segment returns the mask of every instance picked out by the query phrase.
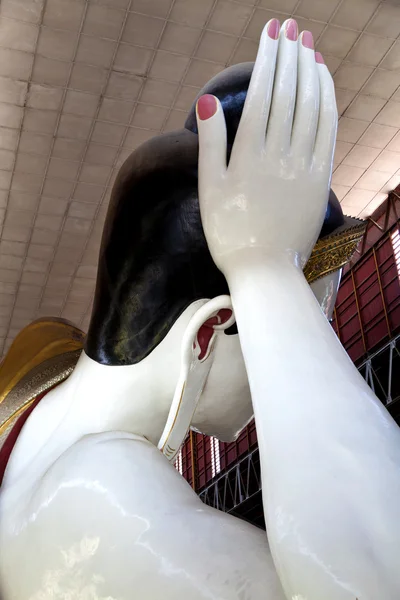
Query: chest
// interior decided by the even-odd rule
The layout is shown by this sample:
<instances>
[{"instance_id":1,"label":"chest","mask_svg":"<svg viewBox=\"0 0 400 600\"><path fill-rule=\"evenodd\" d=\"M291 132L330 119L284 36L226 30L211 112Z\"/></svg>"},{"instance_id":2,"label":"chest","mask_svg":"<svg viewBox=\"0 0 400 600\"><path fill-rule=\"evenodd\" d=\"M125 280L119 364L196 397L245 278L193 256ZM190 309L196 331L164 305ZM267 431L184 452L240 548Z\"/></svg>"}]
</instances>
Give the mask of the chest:
<instances>
[{"instance_id":1,"label":"chest","mask_svg":"<svg viewBox=\"0 0 400 600\"><path fill-rule=\"evenodd\" d=\"M89 449L74 450L60 460L46 475L23 511L7 510L5 501L0 504L0 586L3 600L98 599L158 599L211 598L253 600L264 599L283 600L264 533L239 520L204 506L180 476L150 444L129 440L115 441L95 444ZM24 564L24 578L20 576L20 564Z\"/></svg>"}]
</instances>

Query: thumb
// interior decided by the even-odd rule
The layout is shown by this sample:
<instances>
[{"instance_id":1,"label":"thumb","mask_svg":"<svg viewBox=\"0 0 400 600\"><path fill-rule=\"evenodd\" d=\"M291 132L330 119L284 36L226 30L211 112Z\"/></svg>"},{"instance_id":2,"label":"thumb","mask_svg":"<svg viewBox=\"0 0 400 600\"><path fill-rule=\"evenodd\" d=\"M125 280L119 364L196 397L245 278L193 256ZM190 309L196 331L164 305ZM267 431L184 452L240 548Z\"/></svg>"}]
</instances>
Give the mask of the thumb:
<instances>
[{"instance_id":1,"label":"thumb","mask_svg":"<svg viewBox=\"0 0 400 600\"><path fill-rule=\"evenodd\" d=\"M213 95L207 94L200 97L197 103L196 110L199 139L199 179L200 193L204 186L209 185L220 179L222 174L226 172L226 155L227 157L226 126L223 110L220 101Z\"/></svg>"}]
</instances>

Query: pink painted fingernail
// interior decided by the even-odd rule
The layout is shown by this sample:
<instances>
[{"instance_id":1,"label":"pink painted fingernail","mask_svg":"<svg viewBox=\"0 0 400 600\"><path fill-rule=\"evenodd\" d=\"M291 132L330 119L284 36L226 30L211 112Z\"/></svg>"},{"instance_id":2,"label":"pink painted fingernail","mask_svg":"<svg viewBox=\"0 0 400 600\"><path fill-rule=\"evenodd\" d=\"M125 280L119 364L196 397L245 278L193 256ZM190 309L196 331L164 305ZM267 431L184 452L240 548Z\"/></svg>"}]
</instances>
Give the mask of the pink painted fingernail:
<instances>
[{"instance_id":1,"label":"pink painted fingernail","mask_svg":"<svg viewBox=\"0 0 400 600\"><path fill-rule=\"evenodd\" d=\"M291 40L292 41L296 41L298 37L298 28L297 23L294 19L289 19L286 26L285 32L287 39Z\"/></svg>"},{"instance_id":2,"label":"pink painted fingernail","mask_svg":"<svg viewBox=\"0 0 400 600\"><path fill-rule=\"evenodd\" d=\"M319 52L315 52L315 59L317 63L321 64L325 64L321 53Z\"/></svg>"},{"instance_id":3,"label":"pink painted fingernail","mask_svg":"<svg viewBox=\"0 0 400 600\"><path fill-rule=\"evenodd\" d=\"M209 94L205 94L198 99L197 106L197 112L200 120L206 120L212 117L216 113L217 109L217 102L215 96Z\"/></svg>"},{"instance_id":4,"label":"pink painted fingernail","mask_svg":"<svg viewBox=\"0 0 400 600\"><path fill-rule=\"evenodd\" d=\"M277 40L279 36L280 24L280 22L276 19L272 19L269 24L267 29L268 35L271 39Z\"/></svg>"},{"instance_id":5,"label":"pink painted fingernail","mask_svg":"<svg viewBox=\"0 0 400 600\"><path fill-rule=\"evenodd\" d=\"M310 49L314 49L314 42L312 33L308 31L303 31L302 36L302 42L303 46Z\"/></svg>"}]
</instances>

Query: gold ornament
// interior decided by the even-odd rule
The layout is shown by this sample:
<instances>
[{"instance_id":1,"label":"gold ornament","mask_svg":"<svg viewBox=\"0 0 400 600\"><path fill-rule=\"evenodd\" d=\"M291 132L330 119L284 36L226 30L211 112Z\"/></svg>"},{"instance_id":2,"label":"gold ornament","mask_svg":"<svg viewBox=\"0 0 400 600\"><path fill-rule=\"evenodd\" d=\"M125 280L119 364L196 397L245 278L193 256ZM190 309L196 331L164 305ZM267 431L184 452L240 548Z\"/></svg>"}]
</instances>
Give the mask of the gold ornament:
<instances>
[{"instance_id":1,"label":"gold ornament","mask_svg":"<svg viewBox=\"0 0 400 600\"><path fill-rule=\"evenodd\" d=\"M304 274L307 280L310 284L318 279L343 267L350 261L359 243L363 237L367 224L363 221L358 221L357 224L320 239L318 240L304 269Z\"/></svg>"}]
</instances>

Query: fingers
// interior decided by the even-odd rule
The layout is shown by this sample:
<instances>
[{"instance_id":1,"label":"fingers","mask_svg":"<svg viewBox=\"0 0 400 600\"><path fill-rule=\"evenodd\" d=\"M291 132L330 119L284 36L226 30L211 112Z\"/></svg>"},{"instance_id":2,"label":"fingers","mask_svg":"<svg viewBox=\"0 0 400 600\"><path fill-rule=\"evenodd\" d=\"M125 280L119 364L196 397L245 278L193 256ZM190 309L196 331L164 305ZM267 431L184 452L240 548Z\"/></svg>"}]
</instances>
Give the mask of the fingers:
<instances>
[{"instance_id":1,"label":"fingers","mask_svg":"<svg viewBox=\"0 0 400 600\"><path fill-rule=\"evenodd\" d=\"M314 163L317 169L327 169L331 170L335 145L337 129L338 116L335 95L334 84L328 69L324 63L321 54L317 52L315 55L316 59L320 85L320 104L319 117L314 152Z\"/></svg>"},{"instance_id":2,"label":"fingers","mask_svg":"<svg viewBox=\"0 0 400 600\"><path fill-rule=\"evenodd\" d=\"M298 31L297 24L293 19L289 19L282 25L280 33L276 72L266 138L266 147L267 153L271 152L275 155L279 153L287 154L290 147L294 110L296 98L297 78L298 48L297 40L298 36Z\"/></svg>"},{"instance_id":3,"label":"fingers","mask_svg":"<svg viewBox=\"0 0 400 600\"><path fill-rule=\"evenodd\" d=\"M226 140L226 127L224 115L222 107L219 101L215 96L207 94L200 97L197 103L196 109L199 139L199 187L203 186L211 186L218 183L226 170L227 143Z\"/></svg>"},{"instance_id":4,"label":"fingers","mask_svg":"<svg viewBox=\"0 0 400 600\"><path fill-rule=\"evenodd\" d=\"M278 19L272 19L266 25L262 33L256 60L253 70L239 127L237 132L231 162L234 158L235 150L246 147L259 151L264 148L266 128L269 115L275 71L279 32L279 23Z\"/></svg>"},{"instance_id":5,"label":"fingers","mask_svg":"<svg viewBox=\"0 0 400 600\"><path fill-rule=\"evenodd\" d=\"M296 157L305 164L311 164L314 149L316 132L318 123L320 98L320 85L317 64L315 59L313 38L311 33L307 31L303 31L298 40L298 66L297 89L296 103L292 133L291 140L291 146L292 156Z\"/></svg>"},{"instance_id":6,"label":"fingers","mask_svg":"<svg viewBox=\"0 0 400 600\"><path fill-rule=\"evenodd\" d=\"M320 53L314 53L311 32L304 31L298 40L297 23L291 18L282 25L278 41L277 36L279 22L273 18L264 29L245 104L236 137L230 163L235 163L235 157L240 160L240 155L265 148L267 154L293 156L318 168L331 168L337 128L337 113L333 81ZM225 119L220 102L214 95L203 95L197 103L197 117L199 136L199 186L218 184L226 171L227 144Z\"/></svg>"}]
</instances>

